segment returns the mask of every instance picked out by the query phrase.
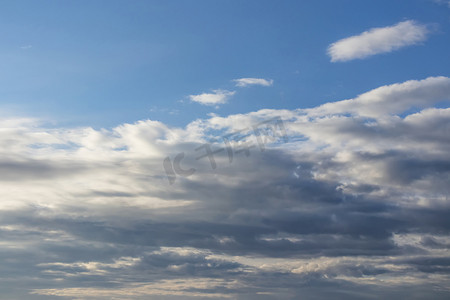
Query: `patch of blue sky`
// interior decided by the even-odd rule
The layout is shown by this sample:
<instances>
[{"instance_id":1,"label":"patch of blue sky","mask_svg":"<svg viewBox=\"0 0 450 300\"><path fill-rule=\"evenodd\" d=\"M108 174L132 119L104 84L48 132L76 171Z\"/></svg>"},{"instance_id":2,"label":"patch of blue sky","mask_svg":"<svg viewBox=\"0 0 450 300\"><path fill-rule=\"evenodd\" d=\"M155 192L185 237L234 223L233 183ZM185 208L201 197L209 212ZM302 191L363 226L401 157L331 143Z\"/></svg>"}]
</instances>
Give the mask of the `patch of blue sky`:
<instances>
[{"instance_id":1,"label":"patch of blue sky","mask_svg":"<svg viewBox=\"0 0 450 300\"><path fill-rule=\"evenodd\" d=\"M379 86L432 76L449 76L450 62L446 58L450 52L450 45L445 37L450 28L447 8L432 1L417 0L405 1L259 1L198 1L94 1L90 2L66 1L2 1L0 54L2 58L0 101L0 108L13 105L18 112L24 115L57 120L59 126L87 126L111 128L126 122L131 123L143 119L158 120L172 126L183 126L198 118L206 118L211 111L224 116L267 108L280 109L309 108L328 102L351 98ZM390 26L409 19L428 26L433 30L422 43L387 53L345 62L331 62L327 52L329 45L341 39L360 34L372 28ZM211 92L218 89L237 92L223 104L216 106L206 106L190 101L188 96ZM240 78L263 78L273 80L273 86L236 87L234 80Z\"/></svg>"}]
</instances>

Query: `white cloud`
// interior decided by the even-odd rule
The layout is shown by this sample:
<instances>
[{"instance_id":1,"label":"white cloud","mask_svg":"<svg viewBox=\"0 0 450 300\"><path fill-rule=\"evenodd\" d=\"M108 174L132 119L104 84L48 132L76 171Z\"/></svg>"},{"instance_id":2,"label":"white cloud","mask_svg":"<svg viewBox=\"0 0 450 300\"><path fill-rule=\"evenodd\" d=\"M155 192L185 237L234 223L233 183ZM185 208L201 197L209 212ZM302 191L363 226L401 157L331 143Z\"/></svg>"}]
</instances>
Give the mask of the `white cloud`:
<instances>
[{"instance_id":1,"label":"white cloud","mask_svg":"<svg viewBox=\"0 0 450 300\"><path fill-rule=\"evenodd\" d=\"M218 89L219 90L213 90L213 93L204 93L197 95L190 95L189 97L191 101L197 102L204 105L212 105L223 104L227 102L228 98L234 95L236 91L230 91Z\"/></svg>"},{"instance_id":2,"label":"white cloud","mask_svg":"<svg viewBox=\"0 0 450 300\"><path fill-rule=\"evenodd\" d=\"M332 62L343 61L347 61L355 59L360 59L377 54L390 52L406 46L417 44L425 40L429 31L425 25L418 24L414 21L408 20L389 27L373 28L358 35L342 39L330 45L328 49L328 53Z\"/></svg>"},{"instance_id":3,"label":"white cloud","mask_svg":"<svg viewBox=\"0 0 450 300\"><path fill-rule=\"evenodd\" d=\"M120 288L68 288L60 290L56 289L35 289L30 294L76 298L82 297L92 299L135 299L145 297L168 296L180 296L184 298L190 297L199 298L207 297L210 298L232 298L233 295L223 294L218 291L220 289L231 288L229 289L240 287L237 281L228 281L220 279L206 278L193 278L189 279L174 279L162 280L155 282L143 284L141 283L132 283Z\"/></svg>"},{"instance_id":4,"label":"white cloud","mask_svg":"<svg viewBox=\"0 0 450 300\"><path fill-rule=\"evenodd\" d=\"M450 0L434 0L432 1L438 4L440 4L447 5L450 9Z\"/></svg>"},{"instance_id":5,"label":"white cloud","mask_svg":"<svg viewBox=\"0 0 450 300\"><path fill-rule=\"evenodd\" d=\"M356 115L372 117L400 113L412 107L421 108L426 107L440 101L450 99L450 78L441 76L439 77L430 77L423 80L412 80L401 83L383 86L362 94L355 98L331 103L327 103L318 107L309 110L310 114L323 115L330 114L351 113Z\"/></svg>"},{"instance_id":6,"label":"white cloud","mask_svg":"<svg viewBox=\"0 0 450 300\"><path fill-rule=\"evenodd\" d=\"M246 87L252 85L270 86L273 84L273 80L271 79L253 78L239 78L241 79L236 79L232 81L236 82L236 86L241 87Z\"/></svg>"}]
</instances>

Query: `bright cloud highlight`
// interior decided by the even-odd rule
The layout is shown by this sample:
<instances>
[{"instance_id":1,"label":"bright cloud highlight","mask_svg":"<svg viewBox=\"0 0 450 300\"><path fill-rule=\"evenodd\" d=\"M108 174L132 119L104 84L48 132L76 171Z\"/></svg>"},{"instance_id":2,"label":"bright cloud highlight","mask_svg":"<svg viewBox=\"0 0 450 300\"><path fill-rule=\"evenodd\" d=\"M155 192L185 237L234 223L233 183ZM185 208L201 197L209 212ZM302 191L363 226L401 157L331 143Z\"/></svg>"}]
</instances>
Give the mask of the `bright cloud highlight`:
<instances>
[{"instance_id":1,"label":"bright cloud highlight","mask_svg":"<svg viewBox=\"0 0 450 300\"><path fill-rule=\"evenodd\" d=\"M374 28L357 35L342 39L330 45L328 49L328 54L331 58L331 62L343 62L358 59L362 59L377 54L390 52L404 47L417 44L426 40L429 33L427 26L419 24L411 19L392 26L378 28Z\"/></svg>"}]
</instances>

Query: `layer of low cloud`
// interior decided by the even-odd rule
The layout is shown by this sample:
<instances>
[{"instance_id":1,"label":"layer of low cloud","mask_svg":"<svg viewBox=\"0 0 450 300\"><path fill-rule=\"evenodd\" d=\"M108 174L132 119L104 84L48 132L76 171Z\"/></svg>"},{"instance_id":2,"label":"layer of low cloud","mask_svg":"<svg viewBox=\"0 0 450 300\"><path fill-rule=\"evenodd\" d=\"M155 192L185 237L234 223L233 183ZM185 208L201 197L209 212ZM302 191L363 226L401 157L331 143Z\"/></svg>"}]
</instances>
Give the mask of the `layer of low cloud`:
<instances>
[{"instance_id":1,"label":"layer of low cloud","mask_svg":"<svg viewBox=\"0 0 450 300\"><path fill-rule=\"evenodd\" d=\"M373 28L358 35L342 39L330 45L328 49L328 54L331 58L331 62L342 62L357 59L362 59L377 54L391 52L407 46L418 44L426 40L429 33L428 27L411 20L407 20L391 26L379 28Z\"/></svg>"},{"instance_id":2,"label":"layer of low cloud","mask_svg":"<svg viewBox=\"0 0 450 300\"><path fill-rule=\"evenodd\" d=\"M0 288L7 299L46 299L50 297L76 299L160 299L296 299L301 298L330 299L414 298L448 299L450 293L449 220L450 138L449 77L431 77L379 87L359 96L310 109L280 110L268 109L223 117L217 116L196 120L184 128L172 128L161 122L145 120L107 130L87 128L44 128L37 121L28 119L0 120L0 187L3 193L0 208ZM183 153L179 168L195 172L186 174L174 168L175 182L170 185L163 162L168 156L172 164L179 153ZM209 146L213 157L205 155Z\"/></svg>"},{"instance_id":3,"label":"layer of low cloud","mask_svg":"<svg viewBox=\"0 0 450 300\"><path fill-rule=\"evenodd\" d=\"M241 78L233 80L236 84L237 87L245 87L253 85L267 86L271 86L273 84L273 80L269 79L257 78Z\"/></svg>"},{"instance_id":4,"label":"layer of low cloud","mask_svg":"<svg viewBox=\"0 0 450 300\"><path fill-rule=\"evenodd\" d=\"M191 101L199 103L203 105L210 105L215 106L213 105L223 104L227 102L229 98L235 94L235 91L231 91L218 89L219 90L213 90L213 93L204 93L196 95L190 95L189 97Z\"/></svg>"}]
</instances>

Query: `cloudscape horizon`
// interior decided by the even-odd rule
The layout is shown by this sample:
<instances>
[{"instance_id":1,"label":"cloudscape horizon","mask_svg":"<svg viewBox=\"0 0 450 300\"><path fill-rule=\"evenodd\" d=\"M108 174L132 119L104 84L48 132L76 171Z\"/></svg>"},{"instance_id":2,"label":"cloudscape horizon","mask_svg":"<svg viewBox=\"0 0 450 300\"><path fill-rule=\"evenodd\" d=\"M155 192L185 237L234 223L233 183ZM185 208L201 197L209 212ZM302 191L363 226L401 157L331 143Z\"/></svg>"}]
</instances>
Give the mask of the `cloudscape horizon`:
<instances>
[{"instance_id":1,"label":"cloudscape horizon","mask_svg":"<svg viewBox=\"0 0 450 300\"><path fill-rule=\"evenodd\" d=\"M352 23L346 13L336 12L336 19L320 20L308 16L323 9L311 3L260 1L200 1L188 7L184 1L113 1L52 3L43 0L45 10L32 12L32 1L4 2L7 13L28 18L25 27L4 12L4 24L16 34L6 36L0 50L11 77L4 76L0 124L0 185L3 191L0 207L0 299L375 299L448 299L450 295L450 78L448 60L450 20L447 1L410 1L416 10L382 1L365 6L358 1L345 1L342 10L352 11L352 4L362 8L362 15ZM222 62L227 53L217 47L242 40L241 55ZM200 73L208 69L204 64L196 74L188 60L214 59L204 54L214 56L215 64L204 78ZM280 34L281 28L297 26L298 36ZM86 24L75 29L73 21L86 12ZM280 42L257 53L253 44ZM333 1L317 1L331 6L324 9L324 15L333 16ZM390 5L391 16L377 15L384 5ZM185 65L170 64L165 57L181 58ZM186 15L191 13L204 19L210 27ZM232 15L235 19L231 29L224 25ZM304 24L322 24L323 28L309 28ZM147 83L156 96L145 94ZM77 57L78 64L69 63L68 57ZM86 53L75 54L69 46ZM42 77L34 77L36 70L42 71ZM119 42L108 51L114 38ZM151 68L160 68L156 76Z\"/></svg>"}]
</instances>

